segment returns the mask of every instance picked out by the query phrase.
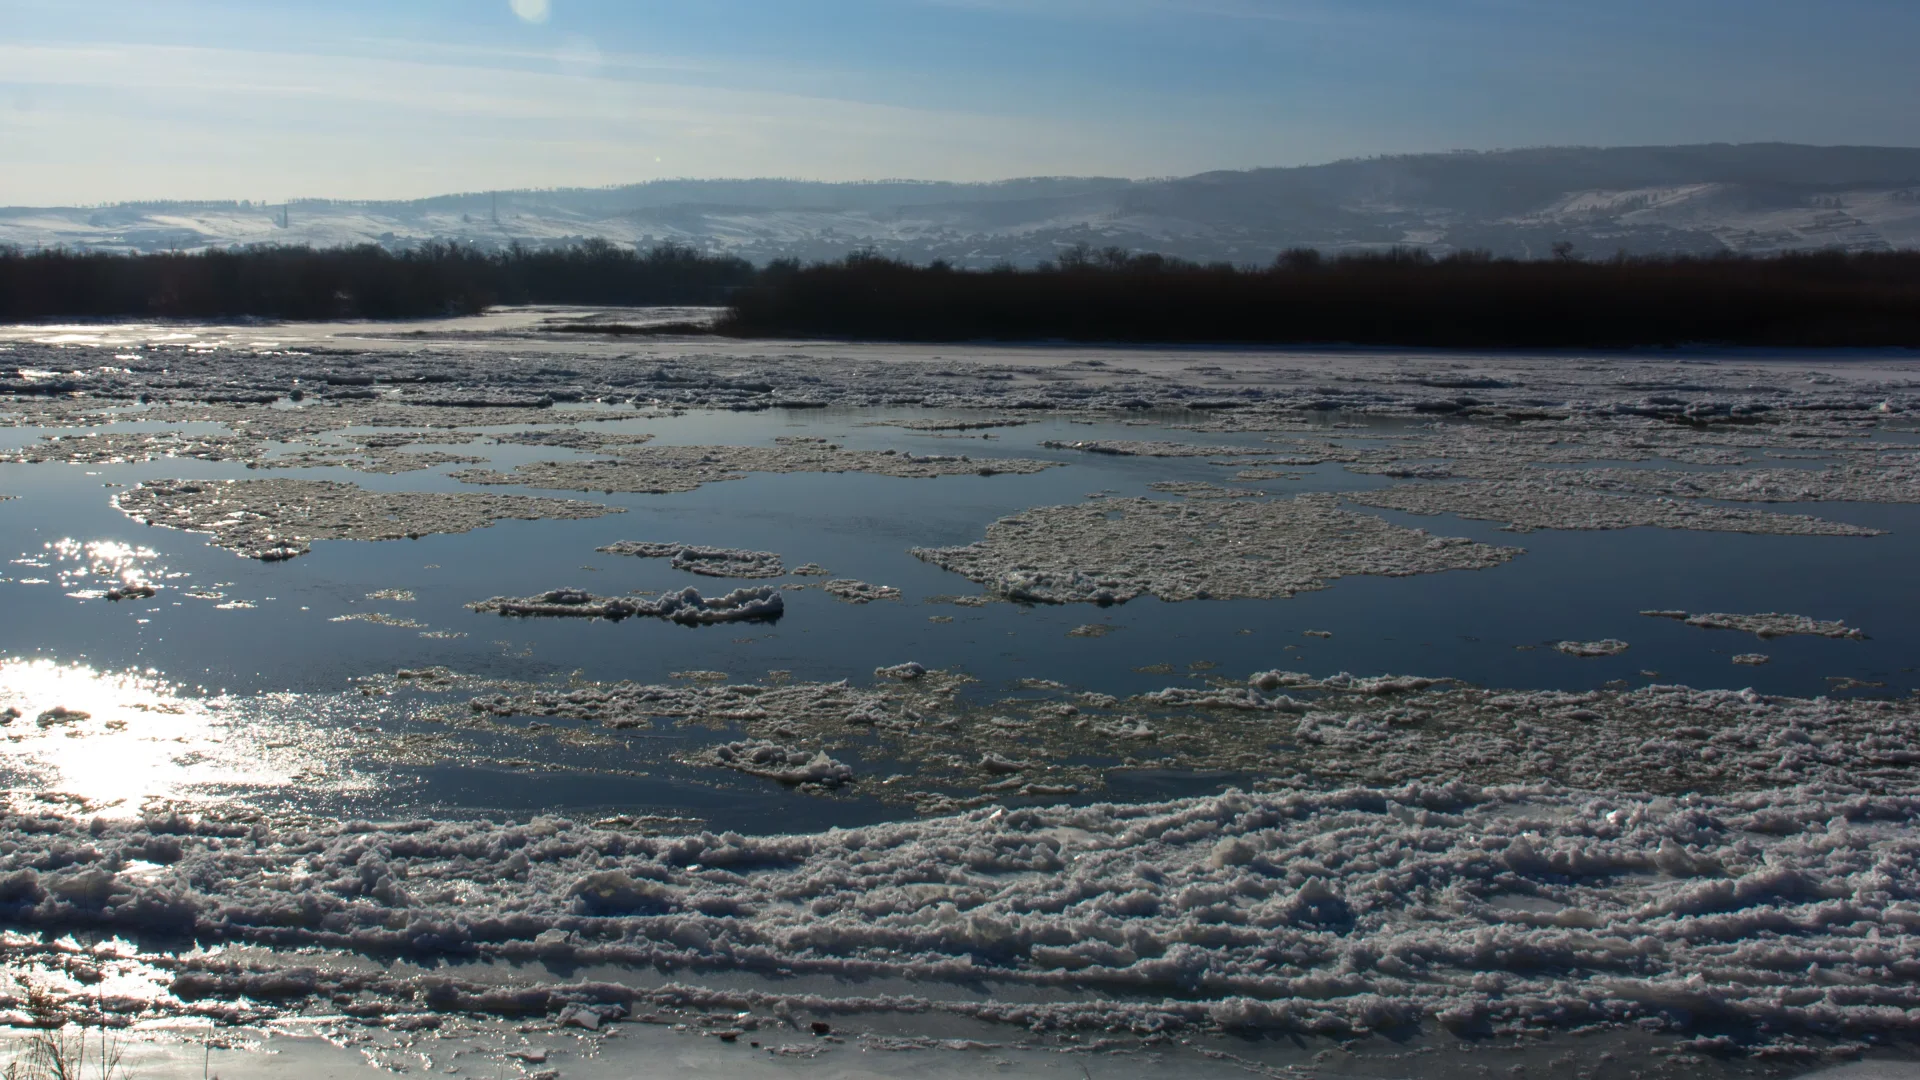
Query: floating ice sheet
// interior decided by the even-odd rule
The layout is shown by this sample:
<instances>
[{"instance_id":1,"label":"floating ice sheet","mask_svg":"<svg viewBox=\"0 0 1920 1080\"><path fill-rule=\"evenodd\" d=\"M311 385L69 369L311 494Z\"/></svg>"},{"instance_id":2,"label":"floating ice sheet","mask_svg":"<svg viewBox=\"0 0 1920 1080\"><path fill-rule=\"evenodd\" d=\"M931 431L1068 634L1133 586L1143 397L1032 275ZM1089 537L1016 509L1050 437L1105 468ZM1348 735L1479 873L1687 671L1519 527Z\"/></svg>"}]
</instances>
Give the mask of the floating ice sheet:
<instances>
[{"instance_id":1,"label":"floating ice sheet","mask_svg":"<svg viewBox=\"0 0 1920 1080\"><path fill-rule=\"evenodd\" d=\"M708 483L739 479L752 472L786 473L809 472L833 473L852 472L907 478L926 478L963 475L1032 474L1061 465L1057 462L1010 458L977 458L955 455L917 455L909 452L842 449L821 439L788 439L773 447L713 446L642 446L623 451L616 459L581 461L540 461L523 464L510 473L474 469L455 474L458 479L476 484L533 486L546 489L661 494L692 491Z\"/></svg>"},{"instance_id":2,"label":"floating ice sheet","mask_svg":"<svg viewBox=\"0 0 1920 1080\"><path fill-rule=\"evenodd\" d=\"M1507 522L1510 530L1521 532L1543 529L1607 530L1640 527L1789 535L1878 536L1882 531L1803 515L1790 515L1669 499L1642 498L1599 492L1556 480L1530 479L1411 485L1345 495L1353 503L1423 515L1452 514L1469 519Z\"/></svg>"},{"instance_id":3,"label":"floating ice sheet","mask_svg":"<svg viewBox=\"0 0 1920 1080\"><path fill-rule=\"evenodd\" d=\"M616 508L585 502L473 493L418 492L414 493L375 492L341 482L280 479L272 480L155 480L121 492L113 501L122 512L143 523L212 534L214 544L250 558L275 562L307 553L312 541L328 539L391 540L441 533L458 533L486 527L500 520L581 519L622 512Z\"/></svg>"},{"instance_id":4,"label":"floating ice sheet","mask_svg":"<svg viewBox=\"0 0 1920 1080\"><path fill-rule=\"evenodd\" d=\"M984 540L959 548L914 548L915 556L977 582L1011 600L1054 603L1072 602L1121 603L1149 593L1167 601L1282 597L1326 587L1328 580L1357 573L1396 576L1498 566L1520 554L1521 550L1432 535L1339 509L1337 496L1305 495L1281 501L1215 500L1176 503L1139 498L1102 500L1094 505L1038 507L992 523Z\"/></svg>"}]
</instances>

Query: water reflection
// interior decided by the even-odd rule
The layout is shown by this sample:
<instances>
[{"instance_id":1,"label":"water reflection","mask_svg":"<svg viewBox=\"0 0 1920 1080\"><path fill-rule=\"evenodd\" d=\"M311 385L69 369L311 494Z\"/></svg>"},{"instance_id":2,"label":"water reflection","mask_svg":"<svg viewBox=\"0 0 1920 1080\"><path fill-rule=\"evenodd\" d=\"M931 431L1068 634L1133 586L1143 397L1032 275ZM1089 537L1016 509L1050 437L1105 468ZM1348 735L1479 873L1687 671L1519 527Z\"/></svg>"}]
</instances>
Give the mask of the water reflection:
<instances>
[{"instance_id":1,"label":"water reflection","mask_svg":"<svg viewBox=\"0 0 1920 1080\"><path fill-rule=\"evenodd\" d=\"M151 671L104 672L81 664L61 664L50 660L0 659L0 777L16 810L28 803L109 817L132 817L154 804L219 802L235 794L284 787L326 766L325 740L310 729L270 742L276 712L302 712L295 695L272 695L243 702L231 698L189 696Z\"/></svg>"},{"instance_id":2,"label":"water reflection","mask_svg":"<svg viewBox=\"0 0 1920 1080\"><path fill-rule=\"evenodd\" d=\"M65 538L44 544L45 555L40 559L15 560L16 564L54 570L63 591L69 596L81 599L136 599L154 596L162 581L187 577L185 573L168 573L163 568L148 566L160 556L156 549L108 540L86 541Z\"/></svg>"}]
</instances>

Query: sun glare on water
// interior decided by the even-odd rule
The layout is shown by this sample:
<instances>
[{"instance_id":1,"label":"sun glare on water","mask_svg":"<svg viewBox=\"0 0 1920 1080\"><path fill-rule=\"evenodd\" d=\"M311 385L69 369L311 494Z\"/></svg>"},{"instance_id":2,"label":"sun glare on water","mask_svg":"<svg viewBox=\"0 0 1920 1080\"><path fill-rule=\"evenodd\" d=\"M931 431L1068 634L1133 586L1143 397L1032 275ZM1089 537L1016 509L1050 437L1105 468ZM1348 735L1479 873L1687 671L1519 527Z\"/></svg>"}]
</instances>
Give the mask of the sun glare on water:
<instances>
[{"instance_id":1,"label":"sun glare on water","mask_svg":"<svg viewBox=\"0 0 1920 1080\"><path fill-rule=\"evenodd\" d=\"M149 671L103 672L87 666L40 659L0 659L0 778L16 803L24 799L103 817L134 817L155 802L204 801L226 791L280 787L290 782L299 769L298 754L273 753L256 741L256 724L238 723L229 699L187 697Z\"/></svg>"},{"instance_id":2,"label":"sun glare on water","mask_svg":"<svg viewBox=\"0 0 1920 1080\"><path fill-rule=\"evenodd\" d=\"M159 581L186 576L148 565L159 557L155 549L107 540L85 542L64 538L43 544L44 557L38 561L29 557L14 561L18 565L36 566L55 570L60 587L76 599L132 599L150 596L160 587Z\"/></svg>"}]
</instances>

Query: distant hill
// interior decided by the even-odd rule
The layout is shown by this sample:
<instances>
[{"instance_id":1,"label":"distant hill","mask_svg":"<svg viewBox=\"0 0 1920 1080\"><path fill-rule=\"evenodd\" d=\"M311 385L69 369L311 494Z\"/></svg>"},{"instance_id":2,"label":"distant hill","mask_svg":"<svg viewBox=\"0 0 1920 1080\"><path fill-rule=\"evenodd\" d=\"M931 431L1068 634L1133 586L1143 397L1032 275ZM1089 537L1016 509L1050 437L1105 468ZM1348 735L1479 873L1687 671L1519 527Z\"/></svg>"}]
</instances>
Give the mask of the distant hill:
<instances>
[{"instance_id":1,"label":"distant hill","mask_svg":"<svg viewBox=\"0 0 1920 1080\"><path fill-rule=\"evenodd\" d=\"M399 248L438 238L492 246L517 242L540 246L593 237L642 246L669 240L764 262L776 258L825 259L866 247L919 262L942 258L960 265L1032 264L1076 243L1256 264L1296 245L1332 250L1412 245L1443 251L1482 247L1498 254L1543 255L1563 240L1584 254L1796 250L1836 247L1859 251L1920 247L1920 149L1757 144L1558 149L1378 157L1305 167L1207 173L1178 179L1032 178L985 184L897 181L837 184L765 179L660 181L614 188L460 194L396 202L295 201L289 204L145 203L99 208L0 208L0 244L146 251L271 243L329 246L368 242Z\"/></svg>"}]
</instances>

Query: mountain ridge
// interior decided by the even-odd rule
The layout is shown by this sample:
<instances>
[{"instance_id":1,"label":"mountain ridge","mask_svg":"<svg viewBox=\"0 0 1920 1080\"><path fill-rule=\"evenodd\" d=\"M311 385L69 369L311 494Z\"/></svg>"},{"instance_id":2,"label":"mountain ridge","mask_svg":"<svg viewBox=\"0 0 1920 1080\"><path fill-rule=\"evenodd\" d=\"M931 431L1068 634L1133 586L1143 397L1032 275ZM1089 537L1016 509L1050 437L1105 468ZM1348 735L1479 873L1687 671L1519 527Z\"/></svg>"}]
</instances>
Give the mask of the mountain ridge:
<instances>
[{"instance_id":1,"label":"mountain ridge","mask_svg":"<svg viewBox=\"0 0 1920 1080\"><path fill-rule=\"evenodd\" d=\"M1028 177L981 183L905 180L829 182L765 178L660 180L608 187L454 193L409 200L294 200L279 204L149 201L101 207L0 207L0 245L146 251L260 244L412 246L431 241L544 246L598 238L638 247L670 241L765 262L776 258L829 259L863 247L917 262L945 259L958 265L1032 264L1075 244L1158 252L1206 261L1262 263L1291 246L1336 251L1408 246L1538 257L1564 241L1585 254L1769 252L1826 248L1873 250L1920 247L1920 148L1713 143L1675 146L1534 148L1352 158L1318 165L1213 171L1173 178Z\"/></svg>"}]
</instances>

